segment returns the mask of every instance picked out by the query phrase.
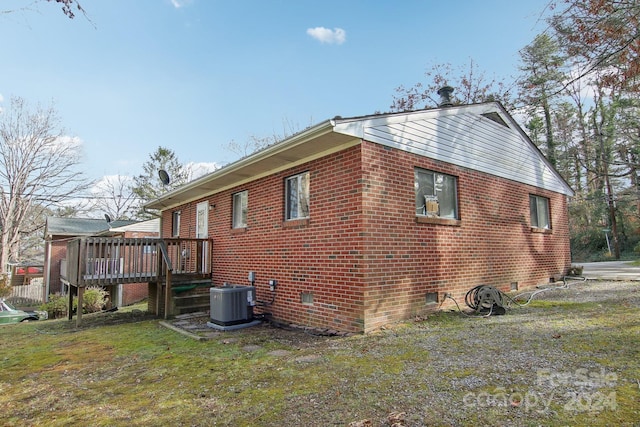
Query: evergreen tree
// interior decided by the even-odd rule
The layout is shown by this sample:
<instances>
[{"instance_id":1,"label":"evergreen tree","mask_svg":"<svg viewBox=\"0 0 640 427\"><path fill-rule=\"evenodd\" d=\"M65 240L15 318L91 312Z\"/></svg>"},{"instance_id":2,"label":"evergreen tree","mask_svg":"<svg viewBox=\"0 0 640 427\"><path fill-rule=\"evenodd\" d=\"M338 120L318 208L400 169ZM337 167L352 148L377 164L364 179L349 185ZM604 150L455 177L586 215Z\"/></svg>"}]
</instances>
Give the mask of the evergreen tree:
<instances>
[{"instance_id":1,"label":"evergreen tree","mask_svg":"<svg viewBox=\"0 0 640 427\"><path fill-rule=\"evenodd\" d=\"M524 72L524 76L520 79L519 84L521 93L520 100L526 106L530 116L541 115L544 126L545 139L544 144L545 154L552 165L556 166L557 161L556 144L554 140L552 117L552 111L554 103L561 91L564 74L561 70L564 64L564 60L560 53L559 45L549 36L545 34L537 35L533 42L521 51L522 64L520 70Z\"/></svg>"},{"instance_id":2,"label":"evergreen tree","mask_svg":"<svg viewBox=\"0 0 640 427\"><path fill-rule=\"evenodd\" d=\"M141 219L150 219L158 216L143 209L144 204L152 200L157 198L164 193L181 186L189 181L191 175L189 169L180 162L175 154L171 149L159 146L156 151L149 155L149 159L143 164L143 173L133 178L133 183L131 190L139 200L137 217ZM165 171L169 178L169 182L163 183L158 173L162 170Z\"/></svg>"}]
</instances>

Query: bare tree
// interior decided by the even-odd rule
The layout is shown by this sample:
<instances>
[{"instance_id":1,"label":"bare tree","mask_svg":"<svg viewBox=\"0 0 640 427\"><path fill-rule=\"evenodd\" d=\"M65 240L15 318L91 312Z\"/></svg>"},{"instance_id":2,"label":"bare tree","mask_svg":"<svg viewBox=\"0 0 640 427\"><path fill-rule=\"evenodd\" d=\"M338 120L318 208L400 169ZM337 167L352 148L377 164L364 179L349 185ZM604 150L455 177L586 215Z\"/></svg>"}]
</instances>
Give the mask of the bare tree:
<instances>
[{"instance_id":1,"label":"bare tree","mask_svg":"<svg viewBox=\"0 0 640 427\"><path fill-rule=\"evenodd\" d=\"M461 66L454 69L451 64L435 64L425 71L425 83L419 82L410 87L400 86L396 88L391 107L391 111L407 111L438 106L439 101L436 96L438 90L444 86L451 86L455 88L452 98L453 104L466 104L490 101L499 101L508 108L512 107L512 88L496 78L487 78L485 74L471 58L468 66Z\"/></svg>"},{"instance_id":2,"label":"bare tree","mask_svg":"<svg viewBox=\"0 0 640 427\"><path fill-rule=\"evenodd\" d=\"M94 201L92 210L99 211L107 215L113 220L120 219L120 220L133 219L136 215L138 199L131 189L133 182L133 178L128 176L120 175L104 176L95 186L92 190Z\"/></svg>"},{"instance_id":3,"label":"bare tree","mask_svg":"<svg viewBox=\"0 0 640 427\"><path fill-rule=\"evenodd\" d=\"M280 140L277 136L259 137L251 134L248 139L244 140L243 142L239 142L232 140L227 144L226 148L230 151L238 155L242 158L261 150L274 143Z\"/></svg>"},{"instance_id":4,"label":"bare tree","mask_svg":"<svg viewBox=\"0 0 640 427\"><path fill-rule=\"evenodd\" d=\"M77 12L81 12L88 20L88 17L85 10L81 5L78 0L34 0L29 3L24 4L18 8L12 9L0 10L0 14L7 14L19 12L30 11L34 11L36 4L46 1L47 3L51 3L60 5L63 13L70 19L74 19Z\"/></svg>"},{"instance_id":5,"label":"bare tree","mask_svg":"<svg viewBox=\"0 0 640 427\"><path fill-rule=\"evenodd\" d=\"M282 125L283 129L282 133L274 132L272 135L263 137L252 134L245 140L242 142L237 142L233 139L224 147L228 150L238 155L242 158L261 150L267 147L285 139L301 131L301 126L286 119L283 119ZM308 128L313 124L311 118L307 127Z\"/></svg>"},{"instance_id":6,"label":"bare tree","mask_svg":"<svg viewBox=\"0 0 640 427\"><path fill-rule=\"evenodd\" d=\"M76 170L80 162L80 145L77 139L65 136L64 132L59 126L59 119L53 107L45 108L38 107L32 113L22 98L12 96L9 108L0 115L0 273L4 272L10 260L16 261L19 256L18 251L21 236L39 229L44 225L44 213L63 204L88 187L86 179L82 173Z\"/></svg>"},{"instance_id":7,"label":"bare tree","mask_svg":"<svg viewBox=\"0 0 640 427\"><path fill-rule=\"evenodd\" d=\"M63 12L68 18L73 19L75 16L74 9L82 13L86 16L86 12L81 5L77 0L45 0L48 2L54 2L60 4Z\"/></svg>"},{"instance_id":8,"label":"bare tree","mask_svg":"<svg viewBox=\"0 0 640 427\"><path fill-rule=\"evenodd\" d=\"M582 72L571 81L596 74L603 85L610 87L622 87L636 93L640 90L640 30L640 0L564 0L551 2L552 7L558 7L558 11L548 20L558 35L558 39L568 54L577 63L582 64Z\"/></svg>"}]
</instances>

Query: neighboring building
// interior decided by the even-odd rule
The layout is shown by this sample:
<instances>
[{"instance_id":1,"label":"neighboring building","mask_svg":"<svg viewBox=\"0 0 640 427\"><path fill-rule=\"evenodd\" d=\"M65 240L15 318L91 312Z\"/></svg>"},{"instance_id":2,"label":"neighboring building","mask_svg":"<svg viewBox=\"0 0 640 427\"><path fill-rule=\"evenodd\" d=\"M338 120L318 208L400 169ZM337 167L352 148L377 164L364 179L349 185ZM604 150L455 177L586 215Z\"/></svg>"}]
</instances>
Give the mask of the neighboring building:
<instances>
[{"instance_id":1,"label":"neighboring building","mask_svg":"<svg viewBox=\"0 0 640 427\"><path fill-rule=\"evenodd\" d=\"M386 324L438 309L447 292L460 302L470 288L483 283L506 291L546 283L565 274L571 263L566 199L574 192L498 102L408 112L333 119L319 124L172 191L146 206L162 212L161 237L207 237L214 241L211 258L214 284L247 284L248 272L255 271L258 300L274 302L265 309L276 319L292 323L348 331L370 331ZM275 295L269 291L268 280L277 280Z\"/></svg>"},{"instance_id":2,"label":"neighboring building","mask_svg":"<svg viewBox=\"0 0 640 427\"><path fill-rule=\"evenodd\" d=\"M10 277L11 289L10 294L5 298L8 302L19 308L24 308L38 306L42 304L44 295L43 287L43 266L41 261L25 261L19 264L12 265Z\"/></svg>"},{"instance_id":3,"label":"neighboring building","mask_svg":"<svg viewBox=\"0 0 640 427\"><path fill-rule=\"evenodd\" d=\"M123 221L119 220L110 222L98 219L48 217L45 226L45 262L44 266L46 295L58 293L64 294L68 291L65 276L68 241L79 237L124 237L128 238L159 237L159 219L144 221ZM138 284L118 285L110 289L112 303L117 306L128 305L145 299L148 294L148 284L143 282Z\"/></svg>"}]
</instances>

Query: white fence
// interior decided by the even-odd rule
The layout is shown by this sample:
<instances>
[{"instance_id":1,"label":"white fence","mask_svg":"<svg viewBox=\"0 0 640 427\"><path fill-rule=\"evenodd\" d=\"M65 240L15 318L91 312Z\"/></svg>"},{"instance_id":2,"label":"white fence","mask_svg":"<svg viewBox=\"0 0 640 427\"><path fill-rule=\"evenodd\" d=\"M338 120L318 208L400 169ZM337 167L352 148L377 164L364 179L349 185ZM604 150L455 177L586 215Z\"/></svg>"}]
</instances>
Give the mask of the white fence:
<instances>
[{"instance_id":1,"label":"white fence","mask_svg":"<svg viewBox=\"0 0 640 427\"><path fill-rule=\"evenodd\" d=\"M44 281L42 277L36 277L38 278L33 278L26 284L11 286L11 294L5 299L17 307L34 307L44 303L44 297L45 293L44 286Z\"/></svg>"}]
</instances>

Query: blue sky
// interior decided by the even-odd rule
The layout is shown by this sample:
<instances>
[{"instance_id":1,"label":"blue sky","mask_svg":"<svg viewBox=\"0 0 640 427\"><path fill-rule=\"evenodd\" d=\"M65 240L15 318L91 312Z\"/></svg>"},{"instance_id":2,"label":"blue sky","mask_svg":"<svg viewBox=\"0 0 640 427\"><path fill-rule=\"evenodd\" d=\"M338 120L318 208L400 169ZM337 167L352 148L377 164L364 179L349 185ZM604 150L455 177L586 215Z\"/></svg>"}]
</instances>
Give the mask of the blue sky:
<instances>
[{"instance_id":1,"label":"blue sky","mask_svg":"<svg viewBox=\"0 0 640 427\"><path fill-rule=\"evenodd\" d=\"M31 1L2 0L0 11L15 10L0 15L0 108L7 108L11 96L20 96L32 105L53 103L68 134L82 140L85 170L90 178L97 179L105 175L135 175L141 172L141 166L159 145L173 149L181 162L209 162L223 165L239 158L226 148L230 141L244 142L252 135L263 137L301 129L339 115L346 117L388 111L396 87L424 81L424 71L435 63L450 63L456 68L473 60L488 76L505 77L517 74L519 51L546 27L540 19L548 0L443 1L439 0L225 0L81 0L90 21L79 15L72 21L64 16L55 3L37 2L28 10L17 10Z\"/></svg>"}]
</instances>

